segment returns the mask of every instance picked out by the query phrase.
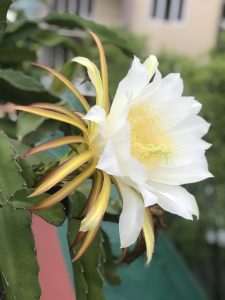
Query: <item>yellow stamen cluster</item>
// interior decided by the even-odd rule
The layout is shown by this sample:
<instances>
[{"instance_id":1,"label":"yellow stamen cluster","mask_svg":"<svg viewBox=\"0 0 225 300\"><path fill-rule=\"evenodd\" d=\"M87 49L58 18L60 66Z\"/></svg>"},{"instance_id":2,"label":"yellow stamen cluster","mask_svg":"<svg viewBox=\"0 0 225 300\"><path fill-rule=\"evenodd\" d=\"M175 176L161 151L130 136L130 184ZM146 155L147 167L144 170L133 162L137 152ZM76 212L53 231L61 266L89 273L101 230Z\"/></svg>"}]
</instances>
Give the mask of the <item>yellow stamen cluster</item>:
<instances>
[{"instance_id":1,"label":"yellow stamen cluster","mask_svg":"<svg viewBox=\"0 0 225 300\"><path fill-rule=\"evenodd\" d=\"M160 114L153 114L153 111L149 104L145 103L132 107L129 113L128 119L131 125L131 152L133 156L148 167L148 169L152 169L158 165L162 161L169 158L173 151L171 140L170 136L162 131L163 125L160 118Z\"/></svg>"}]
</instances>

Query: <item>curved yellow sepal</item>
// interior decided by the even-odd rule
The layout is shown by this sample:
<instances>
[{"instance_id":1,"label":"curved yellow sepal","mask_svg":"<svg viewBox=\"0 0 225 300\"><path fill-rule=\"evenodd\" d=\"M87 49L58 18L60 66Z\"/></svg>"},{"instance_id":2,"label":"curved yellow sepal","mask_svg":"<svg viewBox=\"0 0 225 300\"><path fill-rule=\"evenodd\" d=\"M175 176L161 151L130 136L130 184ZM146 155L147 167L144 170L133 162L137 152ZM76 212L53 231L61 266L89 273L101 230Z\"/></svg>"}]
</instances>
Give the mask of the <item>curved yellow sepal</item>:
<instances>
[{"instance_id":1,"label":"curved yellow sepal","mask_svg":"<svg viewBox=\"0 0 225 300\"><path fill-rule=\"evenodd\" d=\"M96 65L87 58L83 57L77 57L71 60L74 62L76 62L86 67L88 72L89 77L95 88L96 92L96 104L104 108L104 98L103 87L101 77L98 69Z\"/></svg>"},{"instance_id":2,"label":"curved yellow sepal","mask_svg":"<svg viewBox=\"0 0 225 300\"><path fill-rule=\"evenodd\" d=\"M152 78L156 71L159 64L157 59L156 56L152 55L150 55L145 61L143 65L144 65L147 70L149 78L149 80Z\"/></svg>"},{"instance_id":3,"label":"curved yellow sepal","mask_svg":"<svg viewBox=\"0 0 225 300\"><path fill-rule=\"evenodd\" d=\"M98 48L99 52L101 69L102 82L103 86L104 100L104 108L107 114L109 111L109 101L108 82L108 75L106 58L104 48L101 41L97 35L95 33L91 32L90 32Z\"/></svg>"},{"instance_id":4,"label":"curved yellow sepal","mask_svg":"<svg viewBox=\"0 0 225 300\"><path fill-rule=\"evenodd\" d=\"M82 220L81 224L80 231L88 231L93 229L99 222L102 218L106 210L110 194L111 185L110 176L104 172L102 172L103 174L103 180L102 189L99 195L99 196L93 204L86 217Z\"/></svg>"},{"instance_id":5,"label":"curved yellow sepal","mask_svg":"<svg viewBox=\"0 0 225 300\"><path fill-rule=\"evenodd\" d=\"M92 175L95 170L96 165L96 161L92 160L94 161L81 173L68 183L62 188L58 191L37 205L32 207L30 207L26 208L32 211L38 211L44 209L49 208L53 206L61 201L70 194L77 189L77 187L81 185L84 181Z\"/></svg>"},{"instance_id":6,"label":"curved yellow sepal","mask_svg":"<svg viewBox=\"0 0 225 300\"><path fill-rule=\"evenodd\" d=\"M101 223L101 219L100 222L96 225L94 229L93 229L87 233L83 243L82 244L80 248L72 260L74 262L76 261L83 255L90 245L95 237L99 229Z\"/></svg>"},{"instance_id":7,"label":"curved yellow sepal","mask_svg":"<svg viewBox=\"0 0 225 300\"><path fill-rule=\"evenodd\" d=\"M86 112L89 111L90 107L88 103L84 97L83 96L66 77L55 70L51 68L44 65L39 64L35 63L32 63L32 65L36 66L45 70L52 74L53 76L57 77L60 81L64 83L66 87L70 89L72 92L78 99L85 110Z\"/></svg>"},{"instance_id":8,"label":"curved yellow sepal","mask_svg":"<svg viewBox=\"0 0 225 300\"><path fill-rule=\"evenodd\" d=\"M21 158L26 158L30 156L41 152L59 147L76 143L86 143L85 139L81 136L68 136L64 137L56 139L50 141L39 145L35 147L20 157Z\"/></svg>"},{"instance_id":9,"label":"curved yellow sepal","mask_svg":"<svg viewBox=\"0 0 225 300\"><path fill-rule=\"evenodd\" d=\"M155 240L154 235L153 222L151 213L149 208L147 207L144 212L144 220L143 231L146 245L147 261L146 263L149 264L152 258L153 253L154 249L154 244Z\"/></svg>"},{"instance_id":10,"label":"curved yellow sepal","mask_svg":"<svg viewBox=\"0 0 225 300\"><path fill-rule=\"evenodd\" d=\"M84 122L82 118L75 112L61 105L52 104L46 103L36 103L31 105L34 107L36 107L41 108L58 112L62 113L70 117L80 123L84 125Z\"/></svg>"},{"instance_id":11,"label":"curved yellow sepal","mask_svg":"<svg viewBox=\"0 0 225 300\"><path fill-rule=\"evenodd\" d=\"M87 200L87 204L82 213L81 216L85 216L86 215L97 200L98 197L101 191L103 184L103 176L101 171L98 170L94 173L92 187L88 198Z\"/></svg>"},{"instance_id":12,"label":"curved yellow sepal","mask_svg":"<svg viewBox=\"0 0 225 300\"><path fill-rule=\"evenodd\" d=\"M44 178L44 179L34 192L28 197L31 197L37 196L47 191L56 184L58 183L67 176L85 163L93 157L93 152L89 150L87 151L75 156L59 166L52 172Z\"/></svg>"},{"instance_id":13,"label":"curved yellow sepal","mask_svg":"<svg viewBox=\"0 0 225 300\"><path fill-rule=\"evenodd\" d=\"M83 232L79 231L75 239L70 246L71 250L73 248L82 241L85 237L87 233L85 232Z\"/></svg>"},{"instance_id":14,"label":"curved yellow sepal","mask_svg":"<svg viewBox=\"0 0 225 300\"><path fill-rule=\"evenodd\" d=\"M60 113L43 109L37 107L31 106L20 106L16 105L15 108L17 110L26 112L30 113L47 118L57 120L74 126L78 128L87 135L88 135L88 133L87 129L84 125L79 122L78 122L70 117Z\"/></svg>"}]
</instances>

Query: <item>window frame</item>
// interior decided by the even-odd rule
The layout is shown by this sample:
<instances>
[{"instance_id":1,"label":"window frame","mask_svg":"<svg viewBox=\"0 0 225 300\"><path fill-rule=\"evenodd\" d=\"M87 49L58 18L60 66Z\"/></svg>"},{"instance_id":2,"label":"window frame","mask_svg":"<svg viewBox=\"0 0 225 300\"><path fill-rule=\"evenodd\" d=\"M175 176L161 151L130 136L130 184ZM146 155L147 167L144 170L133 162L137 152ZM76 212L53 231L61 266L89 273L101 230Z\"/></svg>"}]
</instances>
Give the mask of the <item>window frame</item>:
<instances>
[{"instance_id":1,"label":"window frame","mask_svg":"<svg viewBox=\"0 0 225 300\"><path fill-rule=\"evenodd\" d=\"M154 23L169 25L183 25L186 20L188 11L188 5L190 1L186 0L171 0L171 2L169 12L169 17L167 20L165 17L166 13L166 9L167 1L169 0L151 0L150 3L150 7L148 17L149 20ZM171 7L175 6L174 2L179 1L179 4L183 6L180 13L180 6L177 10L177 14L178 12L177 18L173 17L171 17L172 13L171 12ZM161 10L164 10L159 13L159 11L158 13L159 7L158 9L160 2L161 4ZM179 15L181 15L181 18L179 18ZM159 2L156 4L154 3ZM150 18L149 16L150 13Z\"/></svg>"},{"instance_id":2,"label":"window frame","mask_svg":"<svg viewBox=\"0 0 225 300\"><path fill-rule=\"evenodd\" d=\"M52 0L51 11L54 11L63 13L67 13L71 12L73 14L79 15L79 16L87 18L93 18L94 15L95 5L96 0L67 0L63 1L57 0Z\"/></svg>"}]
</instances>

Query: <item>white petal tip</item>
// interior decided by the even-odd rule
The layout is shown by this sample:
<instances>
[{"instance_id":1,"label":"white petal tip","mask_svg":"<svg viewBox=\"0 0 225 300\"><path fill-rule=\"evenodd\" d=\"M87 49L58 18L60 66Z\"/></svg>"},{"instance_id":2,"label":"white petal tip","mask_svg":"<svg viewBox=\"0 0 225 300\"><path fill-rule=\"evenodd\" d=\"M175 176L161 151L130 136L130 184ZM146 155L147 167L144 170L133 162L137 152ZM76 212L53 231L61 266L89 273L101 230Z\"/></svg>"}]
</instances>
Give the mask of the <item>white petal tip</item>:
<instances>
[{"instance_id":1,"label":"white petal tip","mask_svg":"<svg viewBox=\"0 0 225 300\"><path fill-rule=\"evenodd\" d=\"M92 230L95 226L95 224L91 223L93 224L86 224L87 222L86 218L85 218L81 221L80 230L78 231L85 232Z\"/></svg>"},{"instance_id":2,"label":"white petal tip","mask_svg":"<svg viewBox=\"0 0 225 300\"><path fill-rule=\"evenodd\" d=\"M195 215L195 216L198 222L199 218L199 214L197 215Z\"/></svg>"},{"instance_id":3,"label":"white petal tip","mask_svg":"<svg viewBox=\"0 0 225 300\"><path fill-rule=\"evenodd\" d=\"M121 249L126 248L127 248L136 242L132 240L133 241L121 241L120 246Z\"/></svg>"},{"instance_id":4,"label":"white petal tip","mask_svg":"<svg viewBox=\"0 0 225 300\"><path fill-rule=\"evenodd\" d=\"M146 268L149 267L150 262L151 264L153 254L149 259L148 257L146 262L145 265Z\"/></svg>"},{"instance_id":5,"label":"white petal tip","mask_svg":"<svg viewBox=\"0 0 225 300\"><path fill-rule=\"evenodd\" d=\"M96 123L99 124L103 123L105 119L106 115L106 113L104 109L97 105L96 105L94 106L93 106L83 118L84 120L88 120Z\"/></svg>"},{"instance_id":6,"label":"white petal tip","mask_svg":"<svg viewBox=\"0 0 225 300\"><path fill-rule=\"evenodd\" d=\"M212 173L208 171L208 172L205 173L205 179L210 178L214 178L215 177Z\"/></svg>"},{"instance_id":7,"label":"white petal tip","mask_svg":"<svg viewBox=\"0 0 225 300\"><path fill-rule=\"evenodd\" d=\"M78 56L79 57L76 57L72 59L71 60L71 61L76 62L80 63L78 62L82 61L83 58Z\"/></svg>"},{"instance_id":8,"label":"white petal tip","mask_svg":"<svg viewBox=\"0 0 225 300\"><path fill-rule=\"evenodd\" d=\"M148 73L149 78L150 80L156 71L159 64L156 56L152 55L151 55L145 60L144 65Z\"/></svg>"}]
</instances>

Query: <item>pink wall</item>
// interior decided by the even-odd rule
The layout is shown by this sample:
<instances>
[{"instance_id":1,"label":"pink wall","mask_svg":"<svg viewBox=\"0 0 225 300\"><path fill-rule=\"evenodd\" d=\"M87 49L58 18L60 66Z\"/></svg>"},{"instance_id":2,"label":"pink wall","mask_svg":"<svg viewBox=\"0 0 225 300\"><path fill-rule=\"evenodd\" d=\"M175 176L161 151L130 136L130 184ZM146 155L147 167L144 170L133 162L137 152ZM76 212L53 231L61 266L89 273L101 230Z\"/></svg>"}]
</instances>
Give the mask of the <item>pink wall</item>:
<instances>
[{"instance_id":1,"label":"pink wall","mask_svg":"<svg viewBox=\"0 0 225 300\"><path fill-rule=\"evenodd\" d=\"M54 226L47 223L44 220L37 216L33 215L33 220L32 227L34 235L37 252L37 256L40 268L39 279L42 291L42 294L40 300L76 300L74 290L70 279L68 273L66 265L63 256L60 243L56 229Z\"/></svg>"}]
</instances>

